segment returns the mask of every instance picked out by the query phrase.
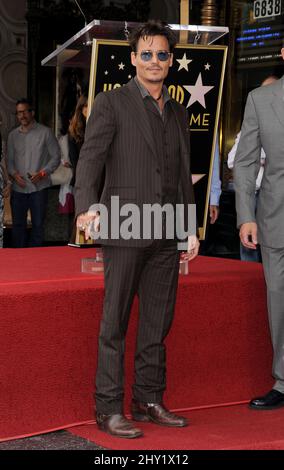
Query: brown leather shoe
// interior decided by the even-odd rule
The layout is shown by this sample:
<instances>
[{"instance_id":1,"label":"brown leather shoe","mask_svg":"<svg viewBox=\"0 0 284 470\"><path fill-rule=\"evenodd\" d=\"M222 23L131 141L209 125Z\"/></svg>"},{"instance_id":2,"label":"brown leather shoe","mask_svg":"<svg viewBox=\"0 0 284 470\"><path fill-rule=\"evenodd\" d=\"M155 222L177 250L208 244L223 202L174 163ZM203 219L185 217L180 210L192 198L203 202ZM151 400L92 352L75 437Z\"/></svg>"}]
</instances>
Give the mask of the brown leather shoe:
<instances>
[{"instance_id":1,"label":"brown leather shoe","mask_svg":"<svg viewBox=\"0 0 284 470\"><path fill-rule=\"evenodd\" d=\"M142 431L139 429L134 427L132 423L128 420L121 414L114 414L108 415L97 413L96 418L97 424L99 429L111 435L122 438L135 438L139 437L143 435Z\"/></svg>"},{"instance_id":2,"label":"brown leather shoe","mask_svg":"<svg viewBox=\"0 0 284 470\"><path fill-rule=\"evenodd\" d=\"M162 403L159 404L155 403L143 403L136 400L132 400L132 407L131 409L133 420L138 421L151 421L159 425L177 427L185 427L189 424L187 419L170 412L166 409Z\"/></svg>"}]
</instances>

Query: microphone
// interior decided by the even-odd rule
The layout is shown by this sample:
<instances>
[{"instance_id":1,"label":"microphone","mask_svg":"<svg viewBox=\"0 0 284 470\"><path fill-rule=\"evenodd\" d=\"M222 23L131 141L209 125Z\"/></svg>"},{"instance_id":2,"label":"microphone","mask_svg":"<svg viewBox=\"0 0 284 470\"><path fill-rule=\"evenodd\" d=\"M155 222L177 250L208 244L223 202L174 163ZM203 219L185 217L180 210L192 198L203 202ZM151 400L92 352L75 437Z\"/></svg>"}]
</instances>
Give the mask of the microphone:
<instances>
[{"instance_id":1,"label":"microphone","mask_svg":"<svg viewBox=\"0 0 284 470\"><path fill-rule=\"evenodd\" d=\"M87 26L87 20L85 15L77 0L74 0L75 3L84 19L84 23L85 29ZM87 31L85 35L86 39L86 40L83 44L88 46L91 45L92 45L92 40L91 40L89 32Z\"/></svg>"},{"instance_id":2,"label":"microphone","mask_svg":"<svg viewBox=\"0 0 284 470\"><path fill-rule=\"evenodd\" d=\"M86 17L77 0L74 0L78 8L84 19L85 24L85 28L87 26L87 22Z\"/></svg>"}]
</instances>

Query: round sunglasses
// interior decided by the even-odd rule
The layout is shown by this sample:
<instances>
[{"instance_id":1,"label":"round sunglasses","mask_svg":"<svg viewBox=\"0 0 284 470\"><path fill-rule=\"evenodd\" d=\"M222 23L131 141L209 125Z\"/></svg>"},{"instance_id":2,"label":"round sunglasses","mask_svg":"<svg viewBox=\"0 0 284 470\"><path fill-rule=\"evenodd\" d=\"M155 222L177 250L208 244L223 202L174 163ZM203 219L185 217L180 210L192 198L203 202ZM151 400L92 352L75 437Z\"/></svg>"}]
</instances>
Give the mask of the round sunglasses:
<instances>
[{"instance_id":1,"label":"round sunglasses","mask_svg":"<svg viewBox=\"0 0 284 470\"><path fill-rule=\"evenodd\" d=\"M153 57L154 53L155 53L159 61L160 61L164 62L168 60L171 54L170 52L162 50L157 51L145 50L147 51L135 52L135 55L139 55L141 59L142 60L146 62L150 61Z\"/></svg>"}]
</instances>

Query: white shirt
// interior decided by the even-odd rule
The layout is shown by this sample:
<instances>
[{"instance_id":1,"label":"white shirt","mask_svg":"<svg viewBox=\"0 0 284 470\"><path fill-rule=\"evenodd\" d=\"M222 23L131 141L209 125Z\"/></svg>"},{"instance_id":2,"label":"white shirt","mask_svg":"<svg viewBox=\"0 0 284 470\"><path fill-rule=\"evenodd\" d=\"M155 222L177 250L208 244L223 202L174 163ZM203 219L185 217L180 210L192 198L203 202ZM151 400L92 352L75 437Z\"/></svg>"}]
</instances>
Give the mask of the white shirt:
<instances>
[{"instance_id":1,"label":"white shirt","mask_svg":"<svg viewBox=\"0 0 284 470\"><path fill-rule=\"evenodd\" d=\"M228 166L231 170L234 166L234 162L238 145L240 139L241 133L242 132L239 132L236 137L235 142L232 148L228 154L228 158L227 163ZM258 174L256 180L256 191L260 189L262 179L264 170L264 167L266 156L264 151L262 147L261 149L260 162L261 166Z\"/></svg>"}]
</instances>

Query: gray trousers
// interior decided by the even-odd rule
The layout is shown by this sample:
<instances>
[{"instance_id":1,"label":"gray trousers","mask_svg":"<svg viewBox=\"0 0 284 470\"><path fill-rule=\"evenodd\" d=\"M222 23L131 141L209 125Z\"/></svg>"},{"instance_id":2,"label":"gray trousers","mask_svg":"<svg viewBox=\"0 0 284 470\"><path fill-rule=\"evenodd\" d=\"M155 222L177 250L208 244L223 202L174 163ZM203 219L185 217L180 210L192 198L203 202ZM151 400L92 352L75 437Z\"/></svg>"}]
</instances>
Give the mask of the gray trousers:
<instances>
[{"instance_id":1,"label":"gray trousers","mask_svg":"<svg viewBox=\"0 0 284 470\"><path fill-rule=\"evenodd\" d=\"M149 247L141 248L107 246L103 247L104 258L105 290L104 309L100 328L97 373L96 378L96 410L101 413L108 414L121 413L123 409L124 387L124 361L125 339L131 308L135 294L139 296L139 319L136 346L135 363L135 378L133 388L133 398L143 402L161 402L166 385L166 362L164 340L170 329L173 318L178 280L179 260L179 254L176 242L168 240L156 240Z\"/></svg>"},{"instance_id":2,"label":"gray trousers","mask_svg":"<svg viewBox=\"0 0 284 470\"><path fill-rule=\"evenodd\" d=\"M272 374L276 381L273 388L284 394L284 248L272 248L264 246L261 246L261 251L267 290L267 299L269 323L274 353L273 361Z\"/></svg>"}]
</instances>

